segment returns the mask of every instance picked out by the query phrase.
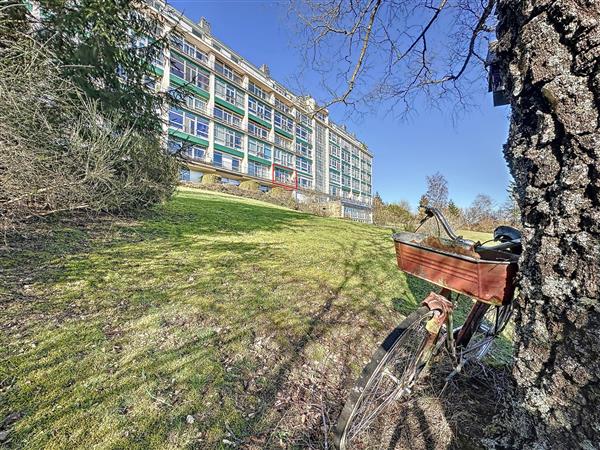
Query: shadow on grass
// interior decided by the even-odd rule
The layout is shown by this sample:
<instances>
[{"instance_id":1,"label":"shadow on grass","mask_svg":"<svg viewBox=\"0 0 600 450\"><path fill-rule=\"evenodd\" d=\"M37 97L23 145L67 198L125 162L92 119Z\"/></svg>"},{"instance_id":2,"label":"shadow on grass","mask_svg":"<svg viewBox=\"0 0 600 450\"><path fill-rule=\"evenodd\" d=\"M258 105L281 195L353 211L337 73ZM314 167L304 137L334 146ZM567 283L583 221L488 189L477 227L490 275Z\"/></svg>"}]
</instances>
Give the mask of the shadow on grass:
<instances>
[{"instance_id":1,"label":"shadow on grass","mask_svg":"<svg viewBox=\"0 0 600 450\"><path fill-rule=\"evenodd\" d=\"M0 356L7 361L0 374L1 386L0 417L16 408L25 416L15 427L14 446L27 442L30 448L41 448L53 440L57 446L83 446L103 442L108 446L162 446L208 448L222 444L224 438L246 445L255 437L264 437L263 448L278 445L274 436L285 412L278 409L279 397L299 384L295 377L304 372L313 392L323 391L323 409L334 419L341 408L343 390L356 375L354 368L365 355L363 351L395 325L392 307L404 314L413 309L423 286L405 279L396 267L391 239L368 227L325 219L249 201L239 201L222 195L182 192L166 205L147 213L139 222L100 220L93 224L54 223L45 235L4 250L0 257L4 289L1 311ZM336 359L318 381L307 351L317 344ZM327 441L318 424L306 423L291 434L308 435L311 443L323 448ZM330 381L334 386L327 393L322 384ZM186 421L187 415L194 418L193 427Z\"/></svg>"}]
</instances>

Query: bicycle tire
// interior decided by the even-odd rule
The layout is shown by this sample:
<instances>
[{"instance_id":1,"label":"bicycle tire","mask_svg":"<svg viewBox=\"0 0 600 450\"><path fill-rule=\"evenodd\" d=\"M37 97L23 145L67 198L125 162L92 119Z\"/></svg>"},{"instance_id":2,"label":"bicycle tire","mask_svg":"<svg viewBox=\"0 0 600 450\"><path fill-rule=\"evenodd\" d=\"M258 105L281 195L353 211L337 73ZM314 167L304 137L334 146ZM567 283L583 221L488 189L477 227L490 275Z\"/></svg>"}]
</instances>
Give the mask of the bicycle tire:
<instances>
[{"instance_id":1,"label":"bicycle tire","mask_svg":"<svg viewBox=\"0 0 600 450\"><path fill-rule=\"evenodd\" d=\"M410 397L410 390L416 382L431 358L433 349L439 336L439 332L434 336L426 330L425 325L434 315L434 311L430 310L427 306L422 306L407 317L391 332L379 347L363 370L361 374L351 391L340 415L334 433L334 445L340 450L346 450L352 448L373 448L373 444L356 445L352 442L357 435L351 433L361 431L355 428L363 426L370 427L369 423L357 425L356 421L361 419L361 408L368 408L366 402L370 401L370 396L379 386L377 379L382 378L386 367L397 362L402 353L410 353L416 362L413 373L402 374L403 379L397 380L405 384L395 388L391 385L393 400L384 405L385 400L377 407L381 410L371 419L377 419L389 405L399 400ZM393 389L402 389L394 393ZM370 417L362 418L367 421Z\"/></svg>"}]
</instances>

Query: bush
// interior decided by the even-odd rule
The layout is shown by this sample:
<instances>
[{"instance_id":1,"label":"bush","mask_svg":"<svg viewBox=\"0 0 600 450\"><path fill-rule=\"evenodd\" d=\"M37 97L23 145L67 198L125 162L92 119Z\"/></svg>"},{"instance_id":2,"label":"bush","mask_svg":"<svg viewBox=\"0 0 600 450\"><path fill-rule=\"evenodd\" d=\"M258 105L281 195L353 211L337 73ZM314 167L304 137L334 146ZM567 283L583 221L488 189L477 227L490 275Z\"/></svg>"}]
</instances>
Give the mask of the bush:
<instances>
[{"instance_id":1,"label":"bush","mask_svg":"<svg viewBox=\"0 0 600 450\"><path fill-rule=\"evenodd\" d=\"M298 209L298 205L293 197L291 192L286 190L281 187L274 187L267 193L267 197L274 199L277 203L292 209Z\"/></svg>"},{"instance_id":2,"label":"bush","mask_svg":"<svg viewBox=\"0 0 600 450\"><path fill-rule=\"evenodd\" d=\"M290 191L288 191L281 187L275 187L268 191L268 195L275 198L282 199L286 199L291 198L291 194Z\"/></svg>"},{"instance_id":3,"label":"bush","mask_svg":"<svg viewBox=\"0 0 600 450\"><path fill-rule=\"evenodd\" d=\"M201 184L210 185L217 184L221 183L221 179L218 175L214 174L204 174L201 181Z\"/></svg>"},{"instance_id":4,"label":"bush","mask_svg":"<svg viewBox=\"0 0 600 450\"><path fill-rule=\"evenodd\" d=\"M126 126L125 117L101 112L96 102L90 101L70 82L62 78L60 69L45 49L34 41L20 40L0 49L0 169L0 229L5 231L27 220L76 210L91 213L106 211L124 212L149 206L165 199L172 194L177 181L178 162L163 149L159 141L150 134L139 133Z\"/></svg>"},{"instance_id":5,"label":"bush","mask_svg":"<svg viewBox=\"0 0 600 450\"><path fill-rule=\"evenodd\" d=\"M250 180L245 180L247 181L242 181L239 186L240 189L250 191L259 191L259 185L256 181Z\"/></svg>"}]
</instances>

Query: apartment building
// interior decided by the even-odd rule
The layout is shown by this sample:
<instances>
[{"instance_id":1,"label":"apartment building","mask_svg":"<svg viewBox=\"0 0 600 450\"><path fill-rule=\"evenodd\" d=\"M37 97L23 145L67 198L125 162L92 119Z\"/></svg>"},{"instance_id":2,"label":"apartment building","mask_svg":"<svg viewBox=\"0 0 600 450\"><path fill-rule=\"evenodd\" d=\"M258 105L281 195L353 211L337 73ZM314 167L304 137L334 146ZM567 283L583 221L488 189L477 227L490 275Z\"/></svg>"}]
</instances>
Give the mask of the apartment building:
<instances>
[{"instance_id":1,"label":"apartment building","mask_svg":"<svg viewBox=\"0 0 600 450\"><path fill-rule=\"evenodd\" d=\"M205 174L215 173L226 183L238 184L247 179L256 180L265 191L277 186L294 191L298 199L316 198L345 218L372 223L372 152L352 134L329 119L327 110L320 110L314 99L295 95L271 77L267 66L256 67L213 36L208 22L204 18L196 24L160 0L152 0L148 2L154 13L159 13L164 23L163 31L170 44L164 55L156 60L154 69L157 88L174 92L182 98L181 106L169 109L165 127L169 147L174 151L184 149L188 167L181 171L181 181L199 182Z\"/></svg>"}]
</instances>

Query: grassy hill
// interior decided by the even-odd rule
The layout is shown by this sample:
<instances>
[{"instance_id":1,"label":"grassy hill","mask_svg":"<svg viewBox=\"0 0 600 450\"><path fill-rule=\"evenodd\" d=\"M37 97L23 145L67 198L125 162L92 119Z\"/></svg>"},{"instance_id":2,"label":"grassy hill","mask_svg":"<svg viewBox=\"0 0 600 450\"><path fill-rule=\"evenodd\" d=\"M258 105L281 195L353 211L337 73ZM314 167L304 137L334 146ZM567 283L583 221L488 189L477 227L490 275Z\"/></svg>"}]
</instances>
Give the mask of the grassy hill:
<instances>
[{"instance_id":1,"label":"grassy hill","mask_svg":"<svg viewBox=\"0 0 600 450\"><path fill-rule=\"evenodd\" d=\"M48 228L46 236L22 242L0 254L1 281L0 290L0 420L13 413L18 416L4 444L15 448L225 448L324 447L331 422L336 418L350 382L354 380L376 344L431 289L427 284L403 275L396 267L390 233L376 227L304 214L256 201L182 188L172 201L136 221L106 219L87 226L56 224Z\"/></svg>"}]
</instances>

